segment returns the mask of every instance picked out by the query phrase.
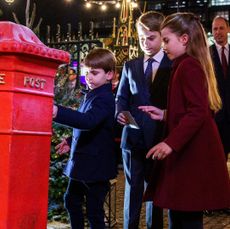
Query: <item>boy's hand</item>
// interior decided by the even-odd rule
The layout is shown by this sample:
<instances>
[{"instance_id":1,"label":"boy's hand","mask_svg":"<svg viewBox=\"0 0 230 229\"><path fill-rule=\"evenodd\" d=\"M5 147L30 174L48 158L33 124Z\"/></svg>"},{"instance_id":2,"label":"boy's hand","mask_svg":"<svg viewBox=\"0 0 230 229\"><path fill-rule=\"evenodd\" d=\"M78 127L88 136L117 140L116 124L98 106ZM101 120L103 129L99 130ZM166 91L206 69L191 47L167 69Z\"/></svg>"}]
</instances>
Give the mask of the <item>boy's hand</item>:
<instances>
[{"instance_id":1,"label":"boy's hand","mask_svg":"<svg viewBox=\"0 0 230 229\"><path fill-rule=\"evenodd\" d=\"M53 105L53 118L56 118L58 110L58 107L55 105Z\"/></svg>"},{"instance_id":2,"label":"boy's hand","mask_svg":"<svg viewBox=\"0 0 230 229\"><path fill-rule=\"evenodd\" d=\"M69 152L70 151L70 147L67 142L66 139L63 139L61 143L56 146L55 148L57 151L55 152L61 155Z\"/></svg>"},{"instance_id":3,"label":"boy's hand","mask_svg":"<svg viewBox=\"0 0 230 229\"><path fill-rule=\"evenodd\" d=\"M121 125L125 125L128 124L128 121L124 114L121 112L120 112L117 117L117 122L121 124Z\"/></svg>"}]
</instances>

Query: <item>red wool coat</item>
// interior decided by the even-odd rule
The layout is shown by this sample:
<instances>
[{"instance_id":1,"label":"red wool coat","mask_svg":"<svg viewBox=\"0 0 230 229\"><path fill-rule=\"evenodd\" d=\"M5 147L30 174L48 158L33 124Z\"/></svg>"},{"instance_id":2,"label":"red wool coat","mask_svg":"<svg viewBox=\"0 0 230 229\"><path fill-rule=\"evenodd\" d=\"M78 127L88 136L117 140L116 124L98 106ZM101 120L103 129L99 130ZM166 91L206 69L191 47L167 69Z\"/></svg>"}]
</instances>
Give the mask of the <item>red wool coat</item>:
<instances>
[{"instance_id":1,"label":"red wool coat","mask_svg":"<svg viewBox=\"0 0 230 229\"><path fill-rule=\"evenodd\" d=\"M173 152L161 162L161 170L159 174L158 179L154 181L154 185L149 185L145 194L145 200L153 200L156 206L173 210L190 211L196 211L226 208L230 206L230 181L225 160L223 149L213 115L209 108L207 90L204 74L199 63L193 58L187 55L183 55L174 61L168 97L168 110L166 123L168 134L164 141L173 148Z\"/></svg>"}]
</instances>

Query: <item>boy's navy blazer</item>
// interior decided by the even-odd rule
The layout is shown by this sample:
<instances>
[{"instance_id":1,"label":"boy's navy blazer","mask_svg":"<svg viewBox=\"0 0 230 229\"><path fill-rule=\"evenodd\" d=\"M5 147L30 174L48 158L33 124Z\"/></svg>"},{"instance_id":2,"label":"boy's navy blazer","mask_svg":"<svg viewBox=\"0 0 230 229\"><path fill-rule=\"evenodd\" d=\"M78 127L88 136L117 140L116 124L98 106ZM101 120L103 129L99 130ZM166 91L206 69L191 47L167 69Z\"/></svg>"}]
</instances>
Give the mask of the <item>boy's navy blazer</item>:
<instances>
[{"instance_id":1,"label":"boy's navy blazer","mask_svg":"<svg viewBox=\"0 0 230 229\"><path fill-rule=\"evenodd\" d=\"M58 113L54 121L74 128L73 131L70 156L65 169L65 174L71 178L74 179L87 182L103 181L111 179L116 176L116 158L114 148L114 124L115 100L112 92L112 88L111 84L106 84L89 92L86 96L78 111L60 106L58 106Z\"/></svg>"},{"instance_id":2,"label":"boy's navy blazer","mask_svg":"<svg viewBox=\"0 0 230 229\"><path fill-rule=\"evenodd\" d=\"M223 69L222 71L222 66L218 53L217 49L215 44L214 44L210 46L210 49L212 57L216 75L219 91L222 101L222 109L217 113L216 118L217 121L221 121L224 117L227 118L228 116L228 120L230 123L230 64L228 64L227 78L225 80L224 78ZM230 60L230 51L229 53L229 62ZM230 49L230 44L229 46L229 51ZM225 116L227 113L227 117Z\"/></svg>"},{"instance_id":3,"label":"boy's navy blazer","mask_svg":"<svg viewBox=\"0 0 230 229\"><path fill-rule=\"evenodd\" d=\"M121 80L119 86L117 93L116 100L116 116L122 111L130 111L132 115L138 124L141 129L136 129L130 128L127 124L123 129L121 143L121 147L125 149L147 149L151 148L154 144L158 142L162 136L162 131L158 131L158 126L161 125L158 121L153 121L150 117L140 110L139 111L138 106L145 105L153 105L162 109L165 109L167 105L167 93L169 80L170 76L171 66L171 62L165 54L157 71L155 78L151 86L151 94L146 93L147 89L146 82L144 78L143 57L142 57L126 62L123 68Z\"/></svg>"}]
</instances>

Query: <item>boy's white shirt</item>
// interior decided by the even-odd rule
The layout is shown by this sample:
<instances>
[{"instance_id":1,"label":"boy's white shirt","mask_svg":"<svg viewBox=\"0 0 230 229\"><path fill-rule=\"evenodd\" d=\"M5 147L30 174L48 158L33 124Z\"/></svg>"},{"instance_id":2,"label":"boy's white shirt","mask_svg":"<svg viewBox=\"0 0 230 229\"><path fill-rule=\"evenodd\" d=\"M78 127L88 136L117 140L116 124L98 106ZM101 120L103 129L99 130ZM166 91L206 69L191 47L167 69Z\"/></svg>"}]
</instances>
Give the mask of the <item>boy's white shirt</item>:
<instances>
[{"instance_id":1,"label":"boy's white shirt","mask_svg":"<svg viewBox=\"0 0 230 229\"><path fill-rule=\"evenodd\" d=\"M164 53L162 48L158 51L160 52L157 52L152 58L156 61L153 61L152 66L152 82L154 81L155 77L157 71L164 56ZM146 57L145 55L144 60L144 71L146 70L148 62L149 57Z\"/></svg>"}]
</instances>

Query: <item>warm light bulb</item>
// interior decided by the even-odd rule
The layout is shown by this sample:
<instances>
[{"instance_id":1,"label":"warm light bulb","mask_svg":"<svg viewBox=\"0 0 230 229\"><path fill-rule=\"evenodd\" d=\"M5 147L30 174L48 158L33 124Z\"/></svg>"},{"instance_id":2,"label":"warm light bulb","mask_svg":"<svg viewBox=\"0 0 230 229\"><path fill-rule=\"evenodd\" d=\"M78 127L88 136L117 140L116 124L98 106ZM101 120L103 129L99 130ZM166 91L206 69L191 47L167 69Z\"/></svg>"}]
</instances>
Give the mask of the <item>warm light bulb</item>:
<instances>
[{"instance_id":1,"label":"warm light bulb","mask_svg":"<svg viewBox=\"0 0 230 229\"><path fill-rule=\"evenodd\" d=\"M87 2L86 4L86 8L91 8L91 6L92 6L90 2Z\"/></svg>"},{"instance_id":2,"label":"warm light bulb","mask_svg":"<svg viewBox=\"0 0 230 229\"><path fill-rule=\"evenodd\" d=\"M104 3L102 6L101 4L101 10L104 11L108 8L107 7Z\"/></svg>"},{"instance_id":3,"label":"warm light bulb","mask_svg":"<svg viewBox=\"0 0 230 229\"><path fill-rule=\"evenodd\" d=\"M121 5L120 4L118 1L115 5L115 8L119 9Z\"/></svg>"}]
</instances>

